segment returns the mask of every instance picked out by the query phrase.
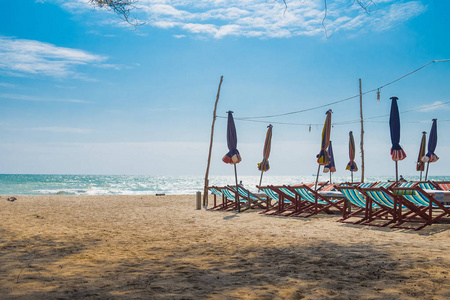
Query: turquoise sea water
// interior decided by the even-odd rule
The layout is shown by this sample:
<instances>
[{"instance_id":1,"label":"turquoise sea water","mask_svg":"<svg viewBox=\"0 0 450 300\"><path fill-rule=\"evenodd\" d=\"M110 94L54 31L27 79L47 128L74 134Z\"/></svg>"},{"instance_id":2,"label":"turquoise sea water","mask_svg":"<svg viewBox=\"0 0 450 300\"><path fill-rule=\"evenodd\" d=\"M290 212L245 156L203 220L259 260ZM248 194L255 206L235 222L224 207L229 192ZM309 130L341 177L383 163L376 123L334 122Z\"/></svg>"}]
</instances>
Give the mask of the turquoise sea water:
<instances>
[{"instance_id":1,"label":"turquoise sea water","mask_svg":"<svg viewBox=\"0 0 450 300\"><path fill-rule=\"evenodd\" d=\"M0 195L116 195L149 195L158 193L171 194L194 194L198 191L203 191L204 181L204 177L200 176L142 176L98 175L20 175L6 174L0 176ZM271 184L275 185L288 184L296 184L302 182L314 182L315 176L263 176L263 185ZM208 185L215 185L219 186L236 184L233 176L212 176ZM244 185L253 192L257 191L255 186L259 184L260 176L240 176L238 179L243 181ZM366 182L393 180L394 178L382 176L380 177L370 177L366 178ZM450 180L450 176L430 176L429 179L434 180ZM335 182L342 182L349 181L351 177L345 177L339 178L337 177L332 179ZM325 175L319 177L319 181L325 181L330 178ZM406 177L407 180L418 180L418 177ZM355 180L360 177L355 176Z\"/></svg>"}]
</instances>

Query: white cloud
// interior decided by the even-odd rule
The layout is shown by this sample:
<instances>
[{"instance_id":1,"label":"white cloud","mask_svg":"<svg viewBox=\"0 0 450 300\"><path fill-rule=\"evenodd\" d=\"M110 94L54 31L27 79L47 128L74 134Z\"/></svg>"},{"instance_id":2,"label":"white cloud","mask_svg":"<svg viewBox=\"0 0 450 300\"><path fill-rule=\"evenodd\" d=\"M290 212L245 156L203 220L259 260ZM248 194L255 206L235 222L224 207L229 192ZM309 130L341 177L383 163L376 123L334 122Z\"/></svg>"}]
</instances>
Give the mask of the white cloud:
<instances>
[{"instance_id":1,"label":"white cloud","mask_svg":"<svg viewBox=\"0 0 450 300\"><path fill-rule=\"evenodd\" d=\"M66 77L70 76L79 78L83 76L74 71L77 66L86 65L98 65L107 59L105 56L96 55L83 50L55 46L55 45L34 40L30 40L18 39L10 37L0 36L0 70L2 70L18 76L29 75L38 75L56 77Z\"/></svg>"},{"instance_id":2,"label":"white cloud","mask_svg":"<svg viewBox=\"0 0 450 300\"><path fill-rule=\"evenodd\" d=\"M90 102L85 100L75 99L55 99L39 97L26 95L14 94L0 94L0 98L6 99L21 100L26 101L47 102L61 102L76 103L87 104L92 102Z\"/></svg>"},{"instance_id":3,"label":"white cloud","mask_svg":"<svg viewBox=\"0 0 450 300\"><path fill-rule=\"evenodd\" d=\"M136 7L132 12L133 16L149 25L164 29L175 28L188 33L205 37L221 38L232 35L239 36L268 38L269 37L289 37L298 35L317 36L323 36L324 32L322 21L325 15L324 0L287 0L287 9L282 1L242 0L140 0L136 3ZM327 32L331 34L337 31L353 33L363 31L384 31L419 15L426 11L426 6L418 0L405 0L400 2L389 0L380 0L366 1L369 5L367 11L361 8L356 1L340 0L328 0L327 16L324 22ZM74 13L93 11L87 0L71 0L67 1L53 0Z\"/></svg>"},{"instance_id":4,"label":"white cloud","mask_svg":"<svg viewBox=\"0 0 450 300\"><path fill-rule=\"evenodd\" d=\"M417 108L422 112L429 112L436 111L449 110L450 108L449 102L435 101L435 102L429 105L427 105Z\"/></svg>"},{"instance_id":5,"label":"white cloud","mask_svg":"<svg viewBox=\"0 0 450 300\"><path fill-rule=\"evenodd\" d=\"M90 129L79 128L61 127L38 127L34 128L31 128L31 130L36 131L46 132L59 133L66 133L83 134L87 134L92 132L92 130Z\"/></svg>"}]
</instances>

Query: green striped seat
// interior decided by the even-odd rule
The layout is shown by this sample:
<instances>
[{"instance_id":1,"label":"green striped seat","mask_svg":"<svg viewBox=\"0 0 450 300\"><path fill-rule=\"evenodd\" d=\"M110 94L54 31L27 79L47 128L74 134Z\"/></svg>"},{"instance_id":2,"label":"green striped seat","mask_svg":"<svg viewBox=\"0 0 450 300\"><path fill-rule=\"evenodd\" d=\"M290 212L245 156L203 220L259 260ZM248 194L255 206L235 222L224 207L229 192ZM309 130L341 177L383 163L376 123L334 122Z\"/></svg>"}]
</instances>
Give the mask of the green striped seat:
<instances>
[{"instance_id":1,"label":"green striped seat","mask_svg":"<svg viewBox=\"0 0 450 300\"><path fill-rule=\"evenodd\" d=\"M310 202L315 203L316 199L314 195L309 191L306 188L298 187L293 189L300 195L302 199ZM327 205L328 203L328 202L318 199L317 198L317 203L323 205Z\"/></svg>"},{"instance_id":2,"label":"green striped seat","mask_svg":"<svg viewBox=\"0 0 450 300\"><path fill-rule=\"evenodd\" d=\"M362 194L356 189L348 188L342 188L341 191L346 199L352 204L359 207L364 208L366 207L366 200ZM381 207L375 203L373 203L372 208L376 209Z\"/></svg>"}]
</instances>

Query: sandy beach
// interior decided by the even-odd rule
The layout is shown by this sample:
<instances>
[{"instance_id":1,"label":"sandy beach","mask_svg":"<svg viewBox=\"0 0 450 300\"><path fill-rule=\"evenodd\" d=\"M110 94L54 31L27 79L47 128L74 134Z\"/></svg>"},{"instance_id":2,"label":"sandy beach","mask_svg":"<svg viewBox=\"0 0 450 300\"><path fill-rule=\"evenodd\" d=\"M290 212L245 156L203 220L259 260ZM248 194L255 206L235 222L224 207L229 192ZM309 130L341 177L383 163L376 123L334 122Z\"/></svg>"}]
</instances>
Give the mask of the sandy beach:
<instances>
[{"instance_id":1,"label":"sandy beach","mask_svg":"<svg viewBox=\"0 0 450 300\"><path fill-rule=\"evenodd\" d=\"M15 202L6 201L8 196L0 196L0 294L2 299L72 299L77 298L98 299L450 299L450 224L435 224L418 232L407 230L350 225L337 222L338 215L321 215L305 219L261 215L255 210L240 213L200 210L195 210L195 196L18 196Z\"/></svg>"}]
</instances>

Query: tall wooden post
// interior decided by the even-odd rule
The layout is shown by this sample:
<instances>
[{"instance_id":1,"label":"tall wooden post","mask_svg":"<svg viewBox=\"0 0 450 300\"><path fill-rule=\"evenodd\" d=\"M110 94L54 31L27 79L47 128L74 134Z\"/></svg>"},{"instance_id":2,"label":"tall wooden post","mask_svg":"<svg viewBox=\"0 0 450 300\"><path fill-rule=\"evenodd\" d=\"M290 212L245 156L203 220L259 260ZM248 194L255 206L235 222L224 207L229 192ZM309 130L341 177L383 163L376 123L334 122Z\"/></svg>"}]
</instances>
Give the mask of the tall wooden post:
<instances>
[{"instance_id":1,"label":"tall wooden post","mask_svg":"<svg viewBox=\"0 0 450 300\"><path fill-rule=\"evenodd\" d=\"M214 129L216 118L216 114L217 106L220 94L221 85L223 80L223 76L221 76L217 94L213 113L213 119L212 123L211 132L210 142L208 159L207 163L207 167L205 177L204 191L203 200L203 206L207 206L208 204L208 191L207 187L209 186L209 172L210 164L212 149L213 141Z\"/></svg>"},{"instance_id":2,"label":"tall wooden post","mask_svg":"<svg viewBox=\"0 0 450 300\"><path fill-rule=\"evenodd\" d=\"M361 138L360 142L361 156L361 182L364 182L364 139L364 135L363 118L362 99L362 94L361 79L359 79L360 100L360 107L361 127Z\"/></svg>"}]
</instances>

